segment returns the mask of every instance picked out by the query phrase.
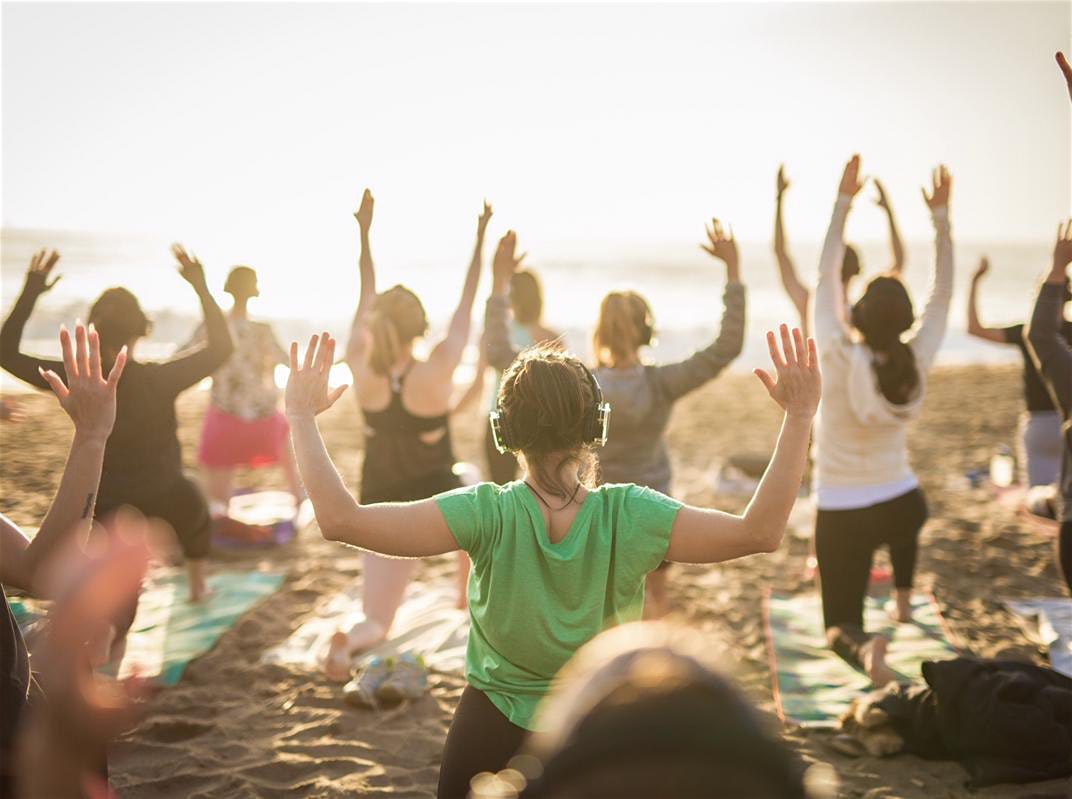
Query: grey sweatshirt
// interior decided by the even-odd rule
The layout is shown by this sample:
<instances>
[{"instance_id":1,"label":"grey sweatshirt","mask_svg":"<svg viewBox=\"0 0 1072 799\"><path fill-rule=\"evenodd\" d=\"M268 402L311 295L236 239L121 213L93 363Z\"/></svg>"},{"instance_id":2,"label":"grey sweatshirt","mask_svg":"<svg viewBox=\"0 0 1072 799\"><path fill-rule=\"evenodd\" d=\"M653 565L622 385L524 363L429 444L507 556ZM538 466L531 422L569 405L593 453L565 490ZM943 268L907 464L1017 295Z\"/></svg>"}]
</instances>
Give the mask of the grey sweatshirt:
<instances>
[{"instance_id":1,"label":"grey sweatshirt","mask_svg":"<svg viewBox=\"0 0 1072 799\"><path fill-rule=\"evenodd\" d=\"M1072 521L1072 348L1061 336L1062 309L1065 287L1056 283L1044 283L1040 289L1029 326L1024 334L1025 342L1054 401L1055 406L1063 416L1065 441L1060 484L1063 507L1059 518L1063 521Z\"/></svg>"},{"instance_id":2,"label":"grey sweatshirt","mask_svg":"<svg viewBox=\"0 0 1072 799\"><path fill-rule=\"evenodd\" d=\"M671 475L671 465L664 436L675 401L715 377L740 354L743 345L745 318L745 287L739 281L727 284L723 297L724 307L719 335L712 344L678 363L642 366L626 369L599 368L595 372L605 398L611 405L609 441L599 455L602 482L611 483L635 483L669 494ZM505 369L517 354L510 344L507 323L507 298L493 296L488 301L486 313L486 348L488 360L494 367Z\"/></svg>"}]
</instances>

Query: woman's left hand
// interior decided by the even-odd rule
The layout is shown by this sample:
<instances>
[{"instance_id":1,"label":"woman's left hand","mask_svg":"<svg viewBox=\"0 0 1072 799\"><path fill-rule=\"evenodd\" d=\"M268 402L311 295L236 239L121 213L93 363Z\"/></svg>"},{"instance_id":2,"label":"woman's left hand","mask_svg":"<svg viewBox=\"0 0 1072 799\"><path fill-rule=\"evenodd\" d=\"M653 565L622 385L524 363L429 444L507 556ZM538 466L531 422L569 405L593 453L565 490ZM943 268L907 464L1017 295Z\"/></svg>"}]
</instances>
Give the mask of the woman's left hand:
<instances>
[{"instance_id":1,"label":"woman's left hand","mask_svg":"<svg viewBox=\"0 0 1072 799\"><path fill-rule=\"evenodd\" d=\"M780 328L782 351L779 350L778 341L773 331L768 331L767 340L771 358L776 370L777 381L764 369L756 369L754 373L764 385L772 399L786 412L787 416L810 420L816 413L821 396L821 377L815 341L809 337L806 342L799 328L792 329L792 338L787 326L783 324Z\"/></svg>"},{"instance_id":2,"label":"woman's left hand","mask_svg":"<svg viewBox=\"0 0 1072 799\"><path fill-rule=\"evenodd\" d=\"M334 361L336 341L327 332L312 336L301 366L298 365L298 342L292 342L290 348L290 372L285 391L286 414L291 417L312 417L330 408L347 389L346 383L330 391L328 386L329 374Z\"/></svg>"}]
</instances>

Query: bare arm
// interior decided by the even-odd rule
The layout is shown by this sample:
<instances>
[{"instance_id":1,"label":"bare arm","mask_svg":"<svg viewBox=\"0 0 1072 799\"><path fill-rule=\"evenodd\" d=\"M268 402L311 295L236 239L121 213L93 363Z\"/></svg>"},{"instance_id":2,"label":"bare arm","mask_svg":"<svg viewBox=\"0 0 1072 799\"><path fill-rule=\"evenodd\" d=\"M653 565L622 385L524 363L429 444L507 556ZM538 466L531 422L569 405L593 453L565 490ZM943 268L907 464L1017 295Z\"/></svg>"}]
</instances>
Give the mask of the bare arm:
<instances>
[{"instance_id":1,"label":"bare arm","mask_svg":"<svg viewBox=\"0 0 1072 799\"><path fill-rule=\"evenodd\" d=\"M60 339L63 352L67 385L55 372L45 372L41 377L56 393L61 405L74 422L75 433L57 493L34 539L30 541L12 524L3 518L0 531L0 582L17 586L32 593L41 593L39 575L41 566L63 546L83 540L91 524L106 442L114 423L116 389L126 361L125 350L120 353L107 379L102 376L98 334L79 325L76 329L74 347L68 330L61 328Z\"/></svg>"},{"instance_id":2,"label":"bare arm","mask_svg":"<svg viewBox=\"0 0 1072 799\"><path fill-rule=\"evenodd\" d=\"M1072 350L1061 334L1061 316L1068 279L1066 271L1072 260L1072 219L1063 228L1059 226L1052 267L1045 281L1040 288L1028 329L1025 333L1025 340L1055 402L1062 410L1067 419L1072 411Z\"/></svg>"},{"instance_id":3,"label":"bare arm","mask_svg":"<svg viewBox=\"0 0 1072 799\"><path fill-rule=\"evenodd\" d=\"M491 295L486 303L484 345L488 363L497 370L502 371L506 370L518 354L511 344L507 319L509 304L509 288L511 278L518 268L524 256L516 256L516 235L511 229L502 237L497 246L493 261L493 283Z\"/></svg>"},{"instance_id":4,"label":"bare arm","mask_svg":"<svg viewBox=\"0 0 1072 799\"><path fill-rule=\"evenodd\" d=\"M853 198L863 186L859 178L860 160L858 155L854 155L846 165L839 187L839 191L820 258L818 281L813 302L813 318L811 327L821 352L826 351L833 343L846 335L847 329L844 313L844 291L840 276L840 269L844 256L844 229Z\"/></svg>"},{"instance_id":5,"label":"bare arm","mask_svg":"<svg viewBox=\"0 0 1072 799\"><path fill-rule=\"evenodd\" d=\"M989 269L989 263L987 258L983 256L977 269L972 278L969 291L967 315L968 323L967 332L971 335L981 339L997 343L1006 343L1005 336L1003 329L985 327L979 320L977 295L979 285Z\"/></svg>"},{"instance_id":6,"label":"bare arm","mask_svg":"<svg viewBox=\"0 0 1072 799\"><path fill-rule=\"evenodd\" d=\"M360 277L359 300L352 322L345 354L345 358L352 371L356 372L364 367L366 341L365 336L365 326L368 313L376 296L376 282L374 265L371 252L370 233L374 208L374 199L369 189L365 189L359 208L354 214L359 226L360 236L359 273Z\"/></svg>"},{"instance_id":7,"label":"bare arm","mask_svg":"<svg viewBox=\"0 0 1072 799\"><path fill-rule=\"evenodd\" d=\"M939 166L933 171L931 195L923 189L923 197L931 212L935 233L935 267L928 298L920 317L918 326L909 343L913 350L920 368L927 369L934 360L944 338L952 296L954 263L949 214L949 205L951 193L951 177L945 166Z\"/></svg>"},{"instance_id":8,"label":"bare arm","mask_svg":"<svg viewBox=\"0 0 1072 799\"><path fill-rule=\"evenodd\" d=\"M435 501L426 500L410 503L390 503L361 506L347 490L327 451L316 422L316 415L330 407L341 395L346 386L328 392L328 374L334 358L335 341L325 334L324 338L315 335L299 368L297 343L291 345L291 370L286 389L286 405L295 455L300 474L314 508L323 537L386 555L400 557L422 557L452 551L458 547ZM411 534L398 536L399 528L410 530Z\"/></svg>"},{"instance_id":9,"label":"bare arm","mask_svg":"<svg viewBox=\"0 0 1072 799\"><path fill-rule=\"evenodd\" d=\"M784 175L784 165L779 167L777 186L774 238L774 251L783 287L797 311L805 335L808 335L808 311L809 293L807 287L800 281L793 261L788 253L783 220L783 195L789 184Z\"/></svg>"},{"instance_id":10,"label":"bare arm","mask_svg":"<svg viewBox=\"0 0 1072 799\"><path fill-rule=\"evenodd\" d=\"M465 412L475 404L479 402L483 394L486 381L486 373L489 367L486 356L484 344L481 342L480 354L473 379L464 392L454 405L451 411L451 415Z\"/></svg>"},{"instance_id":11,"label":"bare arm","mask_svg":"<svg viewBox=\"0 0 1072 799\"><path fill-rule=\"evenodd\" d=\"M780 353L773 333L768 333L768 343L778 376L777 383L765 372L757 371L771 395L786 412L773 457L751 501L743 514L738 516L719 511L686 506L678 513L673 526L666 558L672 561L695 563L718 562L760 552L772 552L780 546L788 518L798 494L806 462L812 422L821 395L821 380L814 340L809 339L806 344L799 330L793 330L792 342L786 326L781 325L781 337L784 356Z\"/></svg>"},{"instance_id":12,"label":"bare arm","mask_svg":"<svg viewBox=\"0 0 1072 799\"><path fill-rule=\"evenodd\" d=\"M21 350L21 341L25 326L39 297L53 287L61 277L52 278L51 283L48 278L60 255L55 251L49 253L42 249L33 256L22 291L11 311L0 329L0 366L19 379L39 389L47 389L48 385L40 375L39 370L43 368L58 372L62 371L62 363L38 358L24 354Z\"/></svg>"},{"instance_id":13,"label":"bare arm","mask_svg":"<svg viewBox=\"0 0 1072 799\"><path fill-rule=\"evenodd\" d=\"M900 276L903 270L904 262L904 247L898 228L893 210L881 182L876 178L874 182L878 195L875 201L877 205L885 211L888 223L892 258L891 271L895 276Z\"/></svg>"},{"instance_id":14,"label":"bare arm","mask_svg":"<svg viewBox=\"0 0 1072 799\"><path fill-rule=\"evenodd\" d=\"M473 253L466 275L460 300L449 325L446 336L434 349L428 362L440 364L447 372L452 372L460 361L470 336L472 311L482 269L482 256L486 227L492 215L492 207L485 200L482 213L478 220L478 229Z\"/></svg>"}]
</instances>

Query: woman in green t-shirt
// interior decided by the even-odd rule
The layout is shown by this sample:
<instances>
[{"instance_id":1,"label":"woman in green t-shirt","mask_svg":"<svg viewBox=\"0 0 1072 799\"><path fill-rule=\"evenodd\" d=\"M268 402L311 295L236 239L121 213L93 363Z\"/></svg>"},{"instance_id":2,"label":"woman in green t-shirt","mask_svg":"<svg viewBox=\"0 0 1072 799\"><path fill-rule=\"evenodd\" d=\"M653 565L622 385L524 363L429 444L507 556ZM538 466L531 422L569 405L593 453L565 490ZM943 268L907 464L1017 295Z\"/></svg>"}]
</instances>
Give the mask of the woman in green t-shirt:
<instances>
[{"instance_id":1,"label":"woman in green t-shirt","mask_svg":"<svg viewBox=\"0 0 1072 799\"><path fill-rule=\"evenodd\" d=\"M591 487L592 448L605 440L607 409L593 375L577 357L539 347L523 353L504 374L495 421L500 446L521 455L524 479L503 485L483 483L415 502L360 505L347 490L325 448L314 417L335 402L345 387L329 391L327 382L336 342L327 334L314 338L300 366L297 343L291 345L291 373L285 396L297 461L324 537L392 557L415 558L466 550L473 563L468 592L471 622L466 665L467 682L446 740L438 797L465 797L473 774L502 769L532 727L535 709L557 672L577 650L605 628L641 618L645 576L662 562L712 563L778 548L801 481L812 423L821 392L815 344L781 326L781 350L774 333L767 334L776 376L757 369L757 375L786 414L775 453L753 499L742 516L685 505L656 491L630 484Z\"/></svg>"}]
</instances>

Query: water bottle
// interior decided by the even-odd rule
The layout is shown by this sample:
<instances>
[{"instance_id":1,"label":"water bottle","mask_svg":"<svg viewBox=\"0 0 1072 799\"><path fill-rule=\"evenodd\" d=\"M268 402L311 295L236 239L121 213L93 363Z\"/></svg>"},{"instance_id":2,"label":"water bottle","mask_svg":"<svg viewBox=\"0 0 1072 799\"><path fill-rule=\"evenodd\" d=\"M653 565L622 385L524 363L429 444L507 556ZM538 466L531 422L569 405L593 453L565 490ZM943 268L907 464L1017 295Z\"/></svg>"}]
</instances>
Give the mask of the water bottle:
<instances>
[{"instance_id":1,"label":"water bottle","mask_svg":"<svg viewBox=\"0 0 1072 799\"><path fill-rule=\"evenodd\" d=\"M993 485L1003 488L1013 485L1015 474L1015 461L1009 446L1001 445L990 460L990 478Z\"/></svg>"}]
</instances>

